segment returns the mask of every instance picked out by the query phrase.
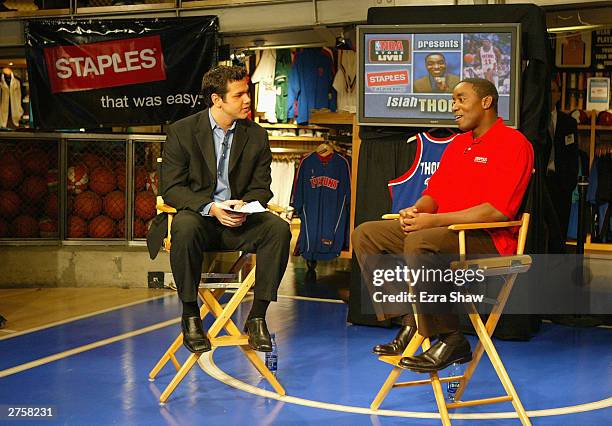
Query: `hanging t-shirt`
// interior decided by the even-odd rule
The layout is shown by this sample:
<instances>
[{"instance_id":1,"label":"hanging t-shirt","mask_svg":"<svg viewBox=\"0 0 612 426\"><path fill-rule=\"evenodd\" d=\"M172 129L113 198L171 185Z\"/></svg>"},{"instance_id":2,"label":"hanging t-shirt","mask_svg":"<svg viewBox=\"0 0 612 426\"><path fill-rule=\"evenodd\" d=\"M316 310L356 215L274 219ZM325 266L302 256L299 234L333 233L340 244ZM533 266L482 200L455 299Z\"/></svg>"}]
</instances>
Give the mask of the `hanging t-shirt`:
<instances>
[{"instance_id":1,"label":"hanging t-shirt","mask_svg":"<svg viewBox=\"0 0 612 426\"><path fill-rule=\"evenodd\" d=\"M447 138L435 138L426 132L416 135L417 152L414 161L410 168L404 174L397 178L389 181L388 185L392 201L392 212L397 213L402 209L414 205L421 195L427 186L428 181L438 167L443 153L450 142L457 136L453 135Z\"/></svg>"},{"instance_id":2,"label":"hanging t-shirt","mask_svg":"<svg viewBox=\"0 0 612 426\"><path fill-rule=\"evenodd\" d=\"M289 90L287 102L288 111L286 116L290 119L296 118L299 124L308 123L311 109L327 108L332 111L336 111L336 91L332 88L333 76L333 59L329 52L320 48L311 48L309 49L300 49L297 53L291 71L289 81Z\"/></svg>"},{"instance_id":3,"label":"hanging t-shirt","mask_svg":"<svg viewBox=\"0 0 612 426\"><path fill-rule=\"evenodd\" d=\"M307 260L328 260L339 256L343 247L348 246L349 238L350 178L350 168L348 160L342 155L334 153L327 157L322 157L315 153L311 153L304 158L300 164L295 181L292 204L301 220L300 236L298 242L298 252Z\"/></svg>"},{"instance_id":4,"label":"hanging t-shirt","mask_svg":"<svg viewBox=\"0 0 612 426\"><path fill-rule=\"evenodd\" d=\"M293 161L281 160L273 160L271 164L271 179L272 177L271 189L273 196L269 203L278 205L284 208L290 206L292 187L287 182L294 182L295 170L295 164Z\"/></svg>"},{"instance_id":5,"label":"hanging t-shirt","mask_svg":"<svg viewBox=\"0 0 612 426\"><path fill-rule=\"evenodd\" d=\"M251 78L252 82L257 84L257 101L256 110L261 113L264 113L264 118L269 122L276 123L277 121L275 110L276 106L275 68L276 66L276 51L271 49L263 51L261 59L256 69Z\"/></svg>"},{"instance_id":6,"label":"hanging t-shirt","mask_svg":"<svg viewBox=\"0 0 612 426\"><path fill-rule=\"evenodd\" d=\"M356 86L356 55L354 51L350 50L338 50L338 67L336 75L334 79L333 86L337 93L337 109L354 113L356 112L356 103L357 99Z\"/></svg>"},{"instance_id":7,"label":"hanging t-shirt","mask_svg":"<svg viewBox=\"0 0 612 426\"><path fill-rule=\"evenodd\" d=\"M278 49L277 51L275 73L274 82L276 90L276 117L279 122L287 122L287 104L288 90L289 76L292 64L291 53L289 49Z\"/></svg>"}]
</instances>

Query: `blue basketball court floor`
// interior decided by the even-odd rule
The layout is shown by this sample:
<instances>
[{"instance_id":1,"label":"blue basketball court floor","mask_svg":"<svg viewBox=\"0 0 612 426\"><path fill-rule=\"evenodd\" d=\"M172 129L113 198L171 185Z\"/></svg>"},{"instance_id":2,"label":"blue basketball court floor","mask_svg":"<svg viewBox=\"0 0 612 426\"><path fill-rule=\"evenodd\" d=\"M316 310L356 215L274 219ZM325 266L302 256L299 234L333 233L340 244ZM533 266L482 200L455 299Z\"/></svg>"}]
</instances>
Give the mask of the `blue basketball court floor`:
<instances>
[{"instance_id":1,"label":"blue basketball court floor","mask_svg":"<svg viewBox=\"0 0 612 426\"><path fill-rule=\"evenodd\" d=\"M163 406L158 405L159 396L175 371L170 362L152 383L147 374L178 333L179 304L175 293L164 297L90 316L48 328L0 340L0 403L4 408L24 406L53 407L55 418L42 421L1 419L2 424L123 425L391 425L395 424L440 425L431 386L423 386L393 390L376 413L368 408L391 368L370 353L371 346L394 337L394 330L346 324L347 305L338 300L283 295L268 311L269 328L276 333L279 353L278 378L287 391L286 397L278 397L237 348L220 348L203 356ZM530 342L496 341L496 346L533 423L537 425L608 425L612 416L612 330L605 328L573 328L547 323ZM500 425L519 424L510 403L453 410L451 416L454 425ZM485 355L466 393L468 399L502 395L503 389ZM235 317L237 324L242 325L250 304L245 301ZM400 380L424 378L406 371ZM188 353L182 347L178 354L181 361Z\"/></svg>"}]
</instances>

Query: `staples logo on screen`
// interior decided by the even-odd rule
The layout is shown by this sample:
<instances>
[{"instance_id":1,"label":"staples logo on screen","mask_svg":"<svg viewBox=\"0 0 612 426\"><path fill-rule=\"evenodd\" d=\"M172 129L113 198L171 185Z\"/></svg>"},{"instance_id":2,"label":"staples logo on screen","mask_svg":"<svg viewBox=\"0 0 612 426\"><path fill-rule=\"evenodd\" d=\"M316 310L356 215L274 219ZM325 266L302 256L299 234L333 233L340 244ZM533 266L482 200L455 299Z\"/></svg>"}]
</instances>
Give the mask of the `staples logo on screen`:
<instances>
[{"instance_id":1,"label":"staples logo on screen","mask_svg":"<svg viewBox=\"0 0 612 426\"><path fill-rule=\"evenodd\" d=\"M393 40L385 39L373 39L369 41L369 58L370 62L390 62L394 63L401 62L410 62L410 42L406 39Z\"/></svg>"},{"instance_id":2,"label":"staples logo on screen","mask_svg":"<svg viewBox=\"0 0 612 426\"><path fill-rule=\"evenodd\" d=\"M374 72L367 73L367 85L370 87L393 86L408 85L409 81L408 71L404 70L395 70L397 71Z\"/></svg>"},{"instance_id":3,"label":"staples logo on screen","mask_svg":"<svg viewBox=\"0 0 612 426\"><path fill-rule=\"evenodd\" d=\"M157 34L156 36L120 40L72 46L61 46L45 48L44 53L52 93L87 90L128 85L165 80L166 76L160 38Z\"/></svg>"}]
</instances>

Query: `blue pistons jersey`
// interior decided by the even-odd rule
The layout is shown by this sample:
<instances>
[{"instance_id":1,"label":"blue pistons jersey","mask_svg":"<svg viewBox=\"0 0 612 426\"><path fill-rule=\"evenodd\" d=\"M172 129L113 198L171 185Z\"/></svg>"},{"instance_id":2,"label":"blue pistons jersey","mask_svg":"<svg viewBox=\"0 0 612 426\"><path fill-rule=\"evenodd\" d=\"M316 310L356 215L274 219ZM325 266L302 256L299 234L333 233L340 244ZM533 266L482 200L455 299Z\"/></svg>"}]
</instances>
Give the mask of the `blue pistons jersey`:
<instances>
[{"instance_id":1,"label":"blue pistons jersey","mask_svg":"<svg viewBox=\"0 0 612 426\"><path fill-rule=\"evenodd\" d=\"M301 222L300 234L294 254L300 254L307 260L328 260L339 256L343 247L348 246L349 232L350 187L351 183L349 162L344 156L334 153L327 157L321 157L315 153L311 153L302 160L296 175L294 186L294 191L291 204L300 218Z\"/></svg>"},{"instance_id":2,"label":"blue pistons jersey","mask_svg":"<svg viewBox=\"0 0 612 426\"><path fill-rule=\"evenodd\" d=\"M454 139L456 135L441 139L432 137L429 133L424 132L416 135L416 141L417 145L415 158L413 163L409 170L401 176L388 182L389 189L392 201L392 213L398 213L401 209L412 206L418 200L425 189L429 179L437 169L441 158L444 151L450 142Z\"/></svg>"}]
</instances>

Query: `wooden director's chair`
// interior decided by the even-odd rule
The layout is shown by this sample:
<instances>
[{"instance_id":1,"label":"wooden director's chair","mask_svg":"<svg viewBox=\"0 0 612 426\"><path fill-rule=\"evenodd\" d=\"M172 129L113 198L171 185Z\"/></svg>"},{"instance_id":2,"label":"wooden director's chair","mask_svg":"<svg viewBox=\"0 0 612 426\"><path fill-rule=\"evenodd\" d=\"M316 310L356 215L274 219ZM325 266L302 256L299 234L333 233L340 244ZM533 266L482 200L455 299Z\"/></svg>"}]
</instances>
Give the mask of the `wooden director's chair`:
<instances>
[{"instance_id":1,"label":"wooden director's chair","mask_svg":"<svg viewBox=\"0 0 612 426\"><path fill-rule=\"evenodd\" d=\"M480 268L486 276L502 276L504 281L485 325L473 302L466 303L470 320L473 325L479 340L473 354L472 360L467 366L464 375L440 378L437 372L429 373L430 379L396 383L403 370L398 365L401 358L414 355L420 346L424 351L430 348L430 341L416 332L401 356L380 356L378 360L391 364L393 368L370 406L373 411L378 409L392 388L406 387L431 384L443 425L451 425L448 409L511 401L522 425L531 425L530 421L506 370L492 341L491 337L499 320L516 278L518 274L527 271L531 265L531 256L523 255L530 217L528 213L523 213L521 219L516 221L451 225L449 229L458 232L460 261L451 262L451 268L459 269ZM519 227L517 255L466 260L465 232L470 230L515 227ZM506 396L502 396L466 401L460 400L484 353L486 352L506 392ZM446 403L441 383L459 381L460 385L455 394L456 402ZM396 219L398 215L384 215L384 219ZM417 322L419 315L415 315Z\"/></svg>"},{"instance_id":2,"label":"wooden director's chair","mask_svg":"<svg viewBox=\"0 0 612 426\"><path fill-rule=\"evenodd\" d=\"M222 279L226 282L210 283L200 283L198 294L203 303L200 310L202 320L210 313L216 319L207 331L207 335L210 340L212 348L224 346L238 346L251 363L271 385L278 395L282 396L286 394L284 389L257 354L248 344L248 336L242 333L233 321L231 317L255 282L255 255L248 253L241 253L237 261L233 264L228 273L202 273L202 280L213 278ZM153 381L157 375L166 364L171 361L177 372L160 397L160 404L164 404L175 389L198 360L203 353L190 353L186 361L181 365L174 355L183 344L183 335L181 332L176 338L149 374L149 380ZM168 231L163 246L165 251L169 252L171 248L171 225L176 209L163 203L162 198L158 197L157 211L168 214ZM235 289L235 293L223 308L218 301L228 289ZM249 263L253 265L242 281L237 280L241 275L240 270ZM268 207L278 214L279 209L274 206ZM226 335L218 336L222 329L226 331ZM228 279L235 282L227 282Z\"/></svg>"}]
</instances>

